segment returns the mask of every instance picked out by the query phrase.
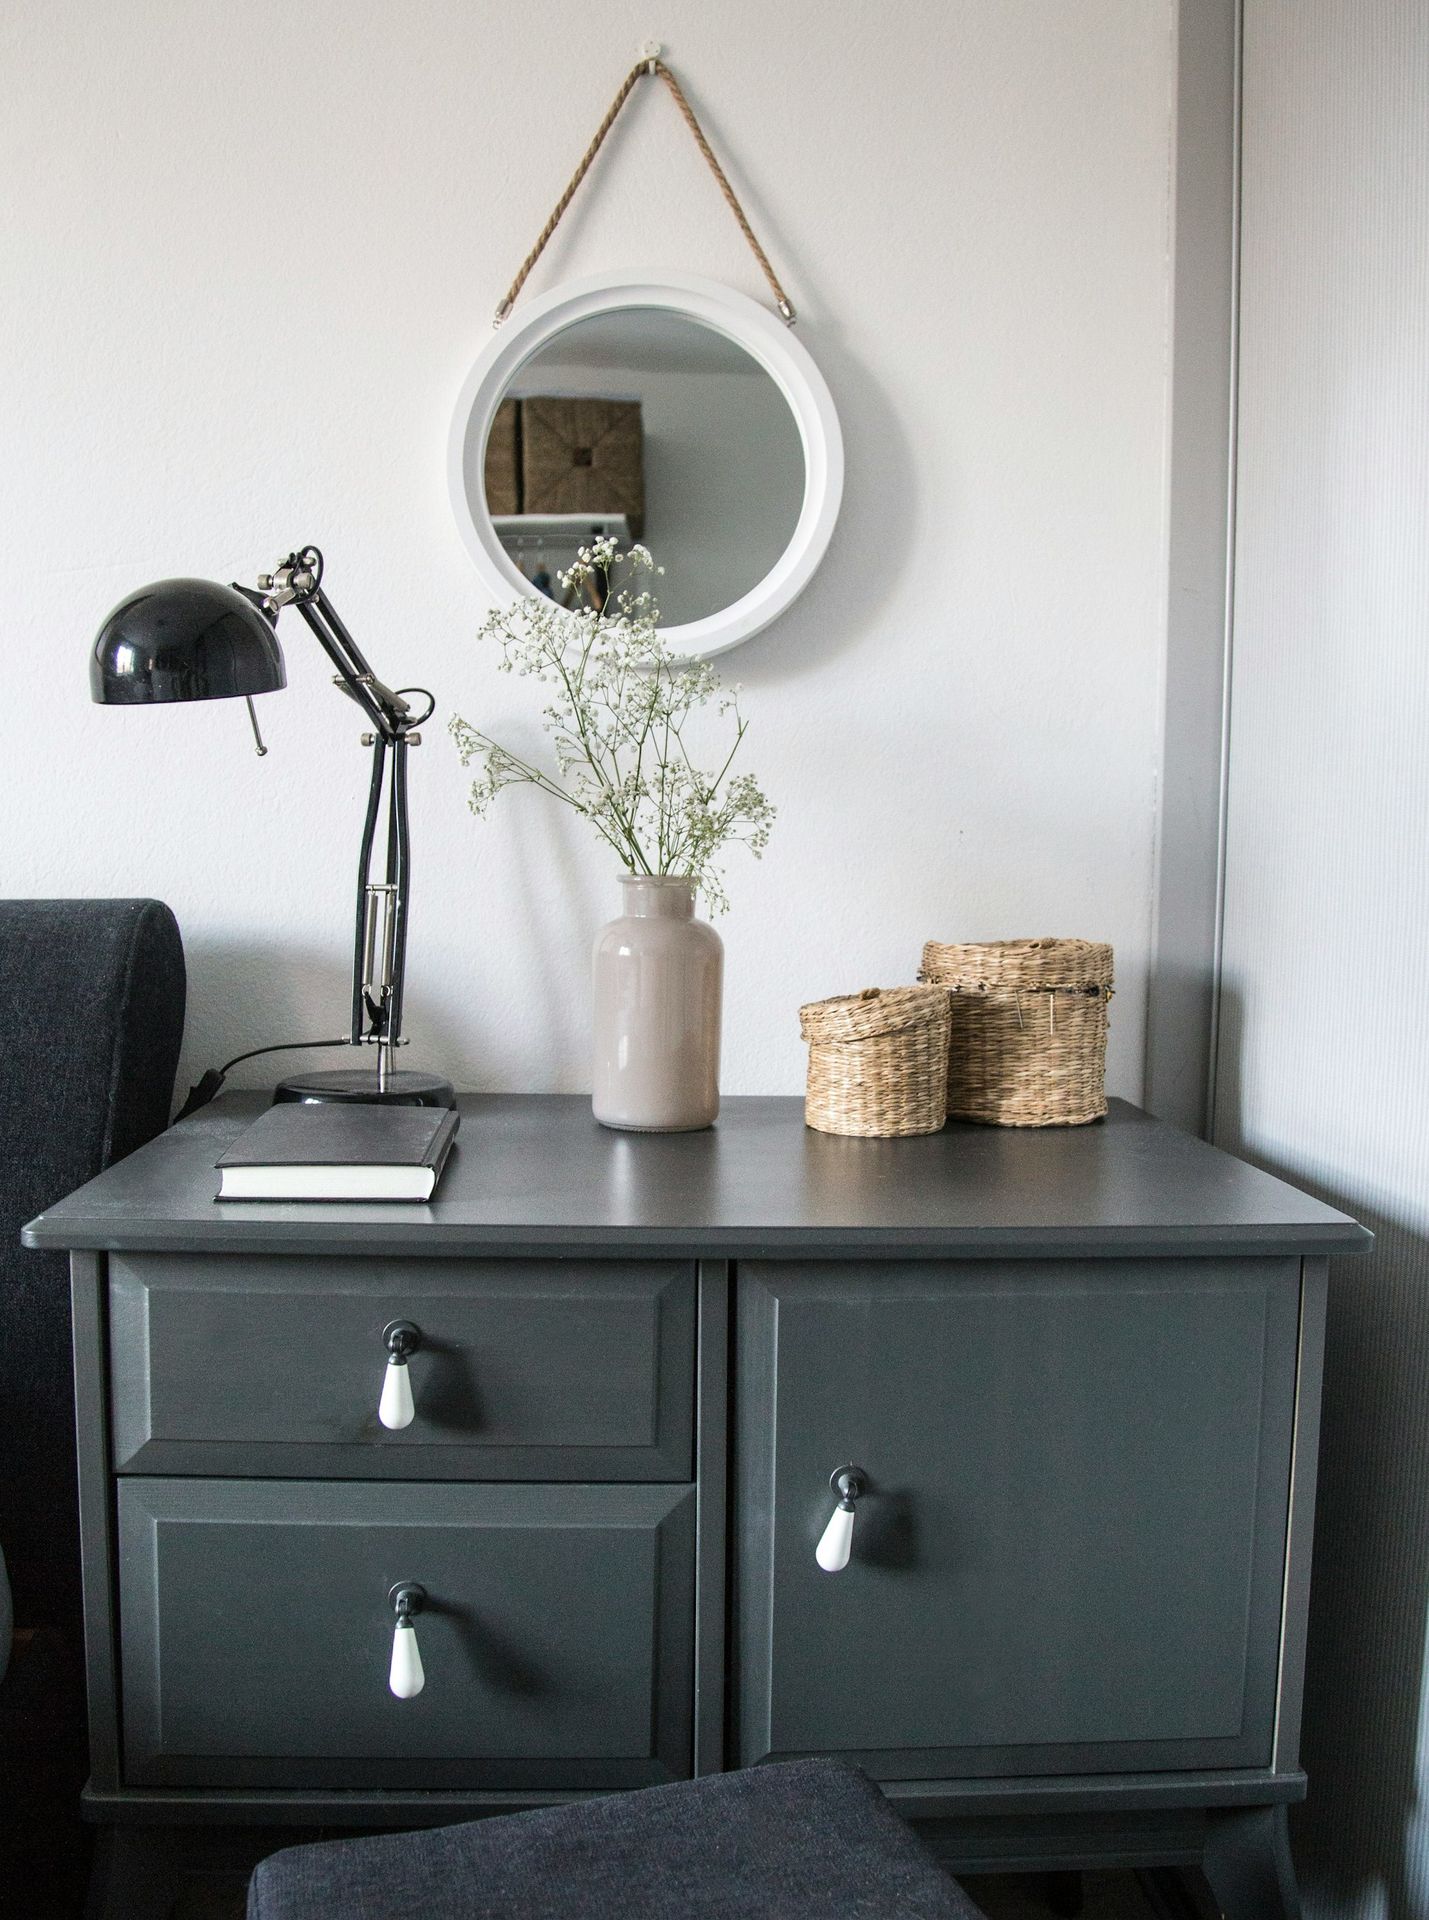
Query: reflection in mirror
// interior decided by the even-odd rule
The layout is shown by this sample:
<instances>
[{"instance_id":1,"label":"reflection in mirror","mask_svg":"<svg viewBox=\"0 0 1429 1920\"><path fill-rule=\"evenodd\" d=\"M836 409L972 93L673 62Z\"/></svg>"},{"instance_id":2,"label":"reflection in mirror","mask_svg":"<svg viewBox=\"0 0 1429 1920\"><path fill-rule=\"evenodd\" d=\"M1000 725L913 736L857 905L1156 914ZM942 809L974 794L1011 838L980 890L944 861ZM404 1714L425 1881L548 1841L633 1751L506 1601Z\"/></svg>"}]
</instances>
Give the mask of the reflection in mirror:
<instances>
[{"instance_id":1,"label":"reflection in mirror","mask_svg":"<svg viewBox=\"0 0 1429 1920\"><path fill-rule=\"evenodd\" d=\"M789 545L799 519L805 491L805 464L797 422L777 383L750 354L722 333L680 313L630 307L581 320L550 339L520 366L497 409L477 473L466 471L467 498L474 516L489 516L504 549L535 590L566 600L557 576L594 532L612 533L622 544L642 540L665 572L656 589L664 627L680 625L720 612L762 581Z\"/></svg>"}]
</instances>

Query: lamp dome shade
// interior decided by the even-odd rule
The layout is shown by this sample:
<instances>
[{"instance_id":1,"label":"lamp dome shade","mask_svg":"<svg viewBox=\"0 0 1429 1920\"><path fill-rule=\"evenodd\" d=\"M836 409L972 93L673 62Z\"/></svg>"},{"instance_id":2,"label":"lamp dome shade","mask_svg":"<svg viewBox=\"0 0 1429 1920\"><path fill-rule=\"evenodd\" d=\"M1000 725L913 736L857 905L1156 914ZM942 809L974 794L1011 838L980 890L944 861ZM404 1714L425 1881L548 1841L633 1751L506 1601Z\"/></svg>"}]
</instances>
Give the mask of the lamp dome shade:
<instances>
[{"instance_id":1,"label":"lamp dome shade","mask_svg":"<svg viewBox=\"0 0 1429 1920\"><path fill-rule=\"evenodd\" d=\"M249 696L281 689L287 684L283 658L270 618L239 588L197 579L176 579L154 583L129 595L107 617L96 640L89 668L92 700L105 704L139 704Z\"/></svg>"}]
</instances>

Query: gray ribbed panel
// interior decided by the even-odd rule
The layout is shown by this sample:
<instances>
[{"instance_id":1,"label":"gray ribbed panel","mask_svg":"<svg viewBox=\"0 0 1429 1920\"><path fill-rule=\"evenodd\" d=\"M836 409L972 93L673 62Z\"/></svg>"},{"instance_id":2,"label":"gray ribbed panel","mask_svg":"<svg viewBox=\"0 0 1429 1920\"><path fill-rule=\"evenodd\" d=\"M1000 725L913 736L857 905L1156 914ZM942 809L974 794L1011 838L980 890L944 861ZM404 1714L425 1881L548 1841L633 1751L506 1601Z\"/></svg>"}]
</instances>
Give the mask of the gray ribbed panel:
<instances>
[{"instance_id":1,"label":"gray ribbed panel","mask_svg":"<svg viewBox=\"0 0 1429 1920\"><path fill-rule=\"evenodd\" d=\"M1371 1259L1346 1263L1333 1277L1305 1745L1312 1795L1296 1835L1309 1916L1429 1918L1429 1815L1420 1781L1429 1768L1425 1660L1429 1604L1429 776L1429 4L1420 0L1246 0L1240 426L1223 1001L1216 1138L1313 1187L1376 1227L1382 1238Z\"/></svg>"},{"instance_id":2,"label":"gray ribbed panel","mask_svg":"<svg viewBox=\"0 0 1429 1920\"><path fill-rule=\"evenodd\" d=\"M1233 425L1239 0L1197 0L1178 9L1173 251L1174 295L1172 334L1165 713L1160 776L1154 955L1147 1014L1145 1104L1157 1115L1199 1135L1207 1130L1220 865L1219 823L1229 556L1230 440Z\"/></svg>"}]
</instances>

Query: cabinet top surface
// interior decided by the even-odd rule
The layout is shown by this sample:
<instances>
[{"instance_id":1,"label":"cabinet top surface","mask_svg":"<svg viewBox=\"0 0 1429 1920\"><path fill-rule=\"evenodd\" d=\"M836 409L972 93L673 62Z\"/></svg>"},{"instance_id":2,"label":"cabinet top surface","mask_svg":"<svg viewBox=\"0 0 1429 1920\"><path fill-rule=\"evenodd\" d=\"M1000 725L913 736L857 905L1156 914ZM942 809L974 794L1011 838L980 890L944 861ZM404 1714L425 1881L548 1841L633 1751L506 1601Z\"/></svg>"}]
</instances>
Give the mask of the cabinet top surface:
<instances>
[{"instance_id":1,"label":"cabinet top surface","mask_svg":"<svg viewBox=\"0 0 1429 1920\"><path fill-rule=\"evenodd\" d=\"M737 1097L725 1100L714 1129L673 1135L615 1133L597 1124L585 1096L463 1095L461 1127L434 1200L426 1205L217 1202L214 1162L268 1101L257 1093L227 1095L46 1210L24 1230L24 1243L36 1248L430 1255L610 1252L738 1257L821 1254L1009 1256L1345 1253L1369 1244L1370 1236L1351 1219L1285 1183L1117 1100L1105 1121L1069 1129L1007 1129L952 1123L940 1134L901 1140L853 1139L806 1130L799 1098Z\"/></svg>"}]
</instances>

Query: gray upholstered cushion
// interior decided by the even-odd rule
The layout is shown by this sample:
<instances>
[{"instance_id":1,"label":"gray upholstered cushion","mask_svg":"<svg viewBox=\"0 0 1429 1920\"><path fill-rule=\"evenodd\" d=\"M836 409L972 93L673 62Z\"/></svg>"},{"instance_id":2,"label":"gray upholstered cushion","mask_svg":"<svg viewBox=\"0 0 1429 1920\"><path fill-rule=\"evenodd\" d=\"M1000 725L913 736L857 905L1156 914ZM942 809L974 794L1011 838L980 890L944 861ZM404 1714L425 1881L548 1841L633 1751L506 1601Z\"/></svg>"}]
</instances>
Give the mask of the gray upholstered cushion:
<instances>
[{"instance_id":1,"label":"gray upholstered cushion","mask_svg":"<svg viewBox=\"0 0 1429 1920\"><path fill-rule=\"evenodd\" d=\"M6 1034L0 1049L0 1378L0 1519L18 1624L57 1626L78 1650L80 1592L67 1260L64 1254L22 1249L18 1233L25 1222L167 1126L184 1019L185 969L179 929L168 907L154 900L0 900L0 1002Z\"/></svg>"},{"instance_id":2,"label":"gray upholstered cushion","mask_svg":"<svg viewBox=\"0 0 1429 1920\"><path fill-rule=\"evenodd\" d=\"M153 900L0 900L0 999L6 1030L0 1053L0 1458L0 1529L18 1626L41 1628L41 1641L0 1696L0 1802L15 1794L76 1794L86 1769L68 1261L61 1251L29 1251L19 1243L22 1224L166 1127L184 1021L185 967L178 927L169 908Z\"/></svg>"},{"instance_id":3,"label":"gray upholstered cushion","mask_svg":"<svg viewBox=\"0 0 1429 1920\"><path fill-rule=\"evenodd\" d=\"M431 1831L320 1844L281 1851L258 1867L249 1893L248 1920L880 1920L976 1920L977 1911L862 1772L838 1762L812 1760L774 1765L550 1809Z\"/></svg>"}]
</instances>

